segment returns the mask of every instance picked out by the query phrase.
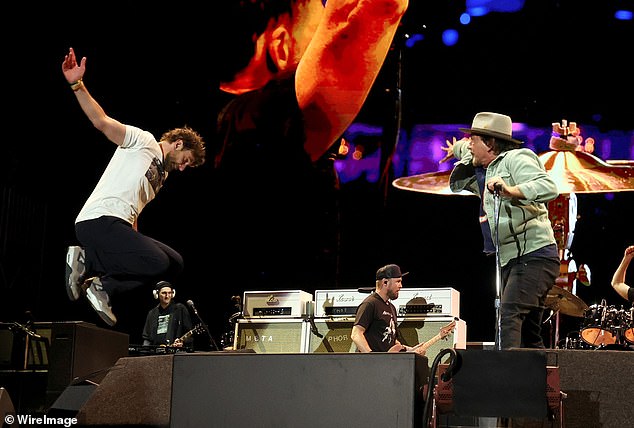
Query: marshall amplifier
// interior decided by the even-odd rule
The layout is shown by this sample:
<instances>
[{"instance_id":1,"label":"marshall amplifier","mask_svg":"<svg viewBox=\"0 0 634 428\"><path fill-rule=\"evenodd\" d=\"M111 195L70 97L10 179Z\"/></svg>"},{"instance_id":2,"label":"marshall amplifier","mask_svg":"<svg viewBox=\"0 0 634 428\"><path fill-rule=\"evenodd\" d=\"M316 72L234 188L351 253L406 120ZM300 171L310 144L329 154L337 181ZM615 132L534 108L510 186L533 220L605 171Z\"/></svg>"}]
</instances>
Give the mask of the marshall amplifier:
<instances>
[{"instance_id":1,"label":"marshall amplifier","mask_svg":"<svg viewBox=\"0 0 634 428\"><path fill-rule=\"evenodd\" d=\"M240 319L236 324L234 338L234 350L248 350L258 353L305 353L307 340L308 328L309 323L305 320L301 319Z\"/></svg>"},{"instance_id":2,"label":"marshall amplifier","mask_svg":"<svg viewBox=\"0 0 634 428\"><path fill-rule=\"evenodd\" d=\"M398 317L442 316L460 317L459 309L460 301L460 293L455 289L448 287L440 288L402 288L399 292L399 297L391 302L396 306Z\"/></svg>"},{"instance_id":3,"label":"marshall amplifier","mask_svg":"<svg viewBox=\"0 0 634 428\"><path fill-rule=\"evenodd\" d=\"M289 290L287 291L248 291L244 292L243 307L243 318L300 318L312 316L313 310L312 294L298 290Z\"/></svg>"},{"instance_id":4,"label":"marshall amplifier","mask_svg":"<svg viewBox=\"0 0 634 428\"><path fill-rule=\"evenodd\" d=\"M332 290L315 290L315 318L354 317L358 306L369 294L365 293L361 293L356 289L336 289Z\"/></svg>"}]
</instances>

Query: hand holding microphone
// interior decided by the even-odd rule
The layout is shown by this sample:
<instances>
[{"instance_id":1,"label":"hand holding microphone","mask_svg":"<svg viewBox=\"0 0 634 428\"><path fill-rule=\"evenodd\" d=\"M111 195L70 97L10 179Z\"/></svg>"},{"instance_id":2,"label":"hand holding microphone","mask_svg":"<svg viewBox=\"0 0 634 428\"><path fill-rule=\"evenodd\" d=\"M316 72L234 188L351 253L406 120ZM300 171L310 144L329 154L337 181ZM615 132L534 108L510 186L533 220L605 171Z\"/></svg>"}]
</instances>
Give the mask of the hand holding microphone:
<instances>
[{"instance_id":1,"label":"hand holding microphone","mask_svg":"<svg viewBox=\"0 0 634 428\"><path fill-rule=\"evenodd\" d=\"M504 182L500 179L496 178L491 180L487 183L487 188L490 192L495 194L497 195L501 194L504 188Z\"/></svg>"}]
</instances>

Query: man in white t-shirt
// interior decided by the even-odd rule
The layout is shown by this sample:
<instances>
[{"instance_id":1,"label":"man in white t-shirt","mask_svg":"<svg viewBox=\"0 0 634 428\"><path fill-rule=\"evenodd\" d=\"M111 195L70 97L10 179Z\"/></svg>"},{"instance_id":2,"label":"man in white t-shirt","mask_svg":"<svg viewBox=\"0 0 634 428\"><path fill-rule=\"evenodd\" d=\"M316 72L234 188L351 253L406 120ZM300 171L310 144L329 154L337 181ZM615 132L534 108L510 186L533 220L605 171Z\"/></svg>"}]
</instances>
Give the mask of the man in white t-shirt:
<instances>
[{"instance_id":1,"label":"man in white t-shirt","mask_svg":"<svg viewBox=\"0 0 634 428\"><path fill-rule=\"evenodd\" d=\"M170 172L201 165L205 162L205 143L200 135L189 127L177 128L164 133L158 142L150 132L132 126L123 124L107 115L90 94L82 80L85 72L86 58L77 63L74 51L71 47L62 64L62 70L82 109L96 128L118 146L95 188L75 220L75 232L82 246L70 246L67 253L66 287L69 298L74 301L84 294L101 319L112 327L117 321L112 309L110 298L113 294L145 285L152 286L162 279L171 279L183 270L183 259L178 252L166 245L138 232L136 226L138 217L142 210L156 195Z\"/></svg>"}]
</instances>

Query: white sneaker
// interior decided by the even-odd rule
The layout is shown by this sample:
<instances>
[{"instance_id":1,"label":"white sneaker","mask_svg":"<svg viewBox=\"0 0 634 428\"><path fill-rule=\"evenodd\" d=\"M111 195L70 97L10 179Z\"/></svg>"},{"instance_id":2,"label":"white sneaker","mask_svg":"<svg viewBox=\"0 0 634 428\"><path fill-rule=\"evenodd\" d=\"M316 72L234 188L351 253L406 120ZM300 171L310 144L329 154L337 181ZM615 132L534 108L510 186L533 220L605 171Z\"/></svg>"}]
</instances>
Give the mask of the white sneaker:
<instances>
[{"instance_id":1,"label":"white sneaker","mask_svg":"<svg viewBox=\"0 0 634 428\"><path fill-rule=\"evenodd\" d=\"M86 290L86 297L93 308L104 322L110 326L114 326L117 321L116 317L112 311L109 297L107 293L103 288L99 277L93 277L85 282L90 282L90 286Z\"/></svg>"},{"instance_id":2,"label":"white sneaker","mask_svg":"<svg viewBox=\"0 0 634 428\"><path fill-rule=\"evenodd\" d=\"M66 270L65 274L66 278L66 290L69 298L72 302L78 300L82 293L81 285L83 281L83 277L85 274L85 252L83 248L79 246L69 246L66 255Z\"/></svg>"}]
</instances>

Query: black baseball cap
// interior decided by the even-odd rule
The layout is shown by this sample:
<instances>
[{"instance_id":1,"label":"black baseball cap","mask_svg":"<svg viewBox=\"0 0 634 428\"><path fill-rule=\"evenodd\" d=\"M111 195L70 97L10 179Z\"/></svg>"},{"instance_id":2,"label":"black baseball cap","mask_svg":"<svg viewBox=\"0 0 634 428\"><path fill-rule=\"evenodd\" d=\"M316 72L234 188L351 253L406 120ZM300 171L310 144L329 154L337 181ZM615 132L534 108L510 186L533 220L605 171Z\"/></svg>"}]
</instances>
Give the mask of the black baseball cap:
<instances>
[{"instance_id":1,"label":"black baseball cap","mask_svg":"<svg viewBox=\"0 0 634 428\"><path fill-rule=\"evenodd\" d=\"M395 278L399 278L408 274L410 272L401 273L401 270L399 266L395 264L388 264L378 269L376 273L376 280L385 279Z\"/></svg>"}]
</instances>

